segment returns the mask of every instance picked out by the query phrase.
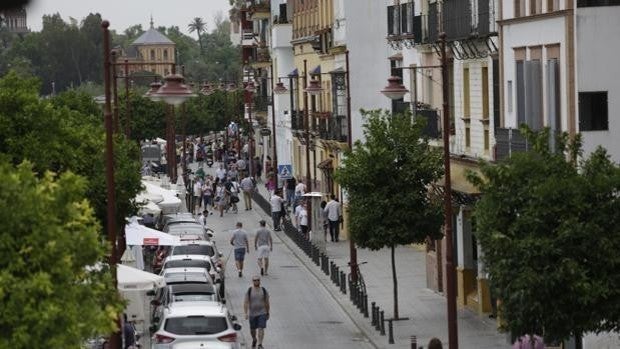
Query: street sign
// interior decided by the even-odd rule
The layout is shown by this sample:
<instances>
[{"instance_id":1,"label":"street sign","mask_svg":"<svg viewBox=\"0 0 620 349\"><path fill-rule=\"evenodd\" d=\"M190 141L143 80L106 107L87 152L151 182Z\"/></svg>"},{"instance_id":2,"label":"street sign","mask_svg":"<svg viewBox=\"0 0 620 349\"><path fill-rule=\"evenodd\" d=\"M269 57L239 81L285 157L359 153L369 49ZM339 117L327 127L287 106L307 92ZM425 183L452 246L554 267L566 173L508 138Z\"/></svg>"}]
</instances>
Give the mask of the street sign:
<instances>
[{"instance_id":1,"label":"street sign","mask_svg":"<svg viewBox=\"0 0 620 349\"><path fill-rule=\"evenodd\" d=\"M271 129L267 128L262 128L260 131L261 136L270 136L271 134Z\"/></svg>"},{"instance_id":2,"label":"street sign","mask_svg":"<svg viewBox=\"0 0 620 349\"><path fill-rule=\"evenodd\" d=\"M292 165L288 164L284 164L286 165L278 165L278 175L280 179L288 179L292 178Z\"/></svg>"}]
</instances>

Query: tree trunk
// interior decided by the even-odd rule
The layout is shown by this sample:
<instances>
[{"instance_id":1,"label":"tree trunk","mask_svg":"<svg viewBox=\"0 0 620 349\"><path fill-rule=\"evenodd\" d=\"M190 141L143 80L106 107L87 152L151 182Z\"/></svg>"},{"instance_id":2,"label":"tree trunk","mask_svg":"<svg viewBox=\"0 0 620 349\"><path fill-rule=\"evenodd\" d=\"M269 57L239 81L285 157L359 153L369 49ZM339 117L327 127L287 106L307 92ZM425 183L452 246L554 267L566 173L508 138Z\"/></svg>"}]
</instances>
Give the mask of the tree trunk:
<instances>
[{"instance_id":1,"label":"tree trunk","mask_svg":"<svg viewBox=\"0 0 620 349\"><path fill-rule=\"evenodd\" d=\"M392 270L393 284L394 306L394 313L393 318L395 319L399 319L398 302L398 285L396 272L395 257L395 247L393 244L391 247L391 260Z\"/></svg>"}]
</instances>

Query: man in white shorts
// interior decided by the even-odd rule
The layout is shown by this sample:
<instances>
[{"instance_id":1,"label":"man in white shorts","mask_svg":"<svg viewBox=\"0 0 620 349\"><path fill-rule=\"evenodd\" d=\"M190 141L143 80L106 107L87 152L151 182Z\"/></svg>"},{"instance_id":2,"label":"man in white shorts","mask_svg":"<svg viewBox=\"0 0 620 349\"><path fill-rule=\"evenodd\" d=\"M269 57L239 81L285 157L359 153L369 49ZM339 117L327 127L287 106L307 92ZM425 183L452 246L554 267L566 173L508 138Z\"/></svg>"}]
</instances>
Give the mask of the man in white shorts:
<instances>
[{"instance_id":1,"label":"man in white shorts","mask_svg":"<svg viewBox=\"0 0 620 349\"><path fill-rule=\"evenodd\" d=\"M257 253L258 264L260 269L261 275L268 275L269 257L270 252L273 250L273 244L272 240L271 233L266 227L266 223L264 219L259 222L260 228L256 231L255 240L255 249Z\"/></svg>"}]
</instances>

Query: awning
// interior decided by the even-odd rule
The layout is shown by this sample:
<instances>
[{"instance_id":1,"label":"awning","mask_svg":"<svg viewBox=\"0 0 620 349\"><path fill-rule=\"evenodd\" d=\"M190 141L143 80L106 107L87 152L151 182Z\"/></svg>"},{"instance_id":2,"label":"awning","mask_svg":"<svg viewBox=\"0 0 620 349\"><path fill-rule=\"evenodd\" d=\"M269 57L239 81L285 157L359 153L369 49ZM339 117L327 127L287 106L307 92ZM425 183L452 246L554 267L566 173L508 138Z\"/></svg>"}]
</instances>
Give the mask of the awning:
<instances>
[{"instance_id":1,"label":"awning","mask_svg":"<svg viewBox=\"0 0 620 349\"><path fill-rule=\"evenodd\" d=\"M393 61L401 61L403 60L403 56L402 53L398 53L393 55L387 58L390 60Z\"/></svg>"},{"instance_id":2,"label":"awning","mask_svg":"<svg viewBox=\"0 0 620 349\"><path fill-rule=\"evenodd\" d=\"M289 72L288 77L298 77L299 75L297 67L296 69L294 69L290 74Z\"/></svg>"},{"instance_id":3,"label":"awning","mask_svg":"<svg viewBox=\"0 0 620 349\"><path fill-rule=\"evenodd\" d=\"M120 264L117 264L117 278L118 290L123 291L144 291L151 290L155 288L160 288L165 286L165 282L163 277L158 275Z\"/></svg>"},{"instance_id":4,"label":"awning","mask_svg":"<svg viewBox=\"0 0 620 349\"><path fill-rule=\"evenodd\" d=\"M132 246L136 245L147 246L172 246L179 245L179 236L174 236L136 223L132 223L125 226L126 244Z\"/></svg>"},{"instance_id":5,"label":"awning","mask_svg":"<svg viewBox=\"0 0 620 349\"><path fill-rule=\"evenodd\" d=\"M310 71L310 75L320 75L321 73L321 66L319 65L317 66L313 69Z\"/></svg>"},{"instance_id":6,"label":"awning","mask_svg":"<svg viewBox=\"0 0 620 349\"><path fill-rule=\"evenodd\" d=\"M460 205L473 205L480 197L480 191L472 184L467 180L466 176L467 172L472 171L480 174L479 166L477 164L466 161L451 159L451 184L453 203ZM445 178L441 178L438 182L432 185L433 192L437 195L441 196L444 192L444 188Z\"/></svg>"}]
</instances>

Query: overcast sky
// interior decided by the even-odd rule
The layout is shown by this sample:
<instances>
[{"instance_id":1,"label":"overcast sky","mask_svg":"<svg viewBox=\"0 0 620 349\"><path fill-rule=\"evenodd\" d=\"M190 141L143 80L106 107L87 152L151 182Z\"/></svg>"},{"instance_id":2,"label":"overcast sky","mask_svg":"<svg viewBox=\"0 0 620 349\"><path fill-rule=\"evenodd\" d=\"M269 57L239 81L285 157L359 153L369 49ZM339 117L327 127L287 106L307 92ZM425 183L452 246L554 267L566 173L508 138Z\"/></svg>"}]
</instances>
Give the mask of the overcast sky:
<instances>
[{"instance_id":1,"label":"overcast sky","mask_svg":"<svg viewBox=\"0 0 620 349\"><path fill-rule=\"evenodd\" d=\"M30 4L27 8L28 26L33 31L41 30L42 22L41 18L45 14L59 13L67 22L70 16L80 21L90 13L100 13L104 19L109 20L111 24L110 29L122 32L131 25L141 24L145 29L149 27L150 17L152 13L155 26L163 26L168 27L174 25L178 26L183 32L188 33L187 26L194 17L202 17L205 21L209 32L214 29L213 18L218 12L222 12L226 19L230 7L229 0L102 0L30 0Z\"/></svg>"}]
</instances>

